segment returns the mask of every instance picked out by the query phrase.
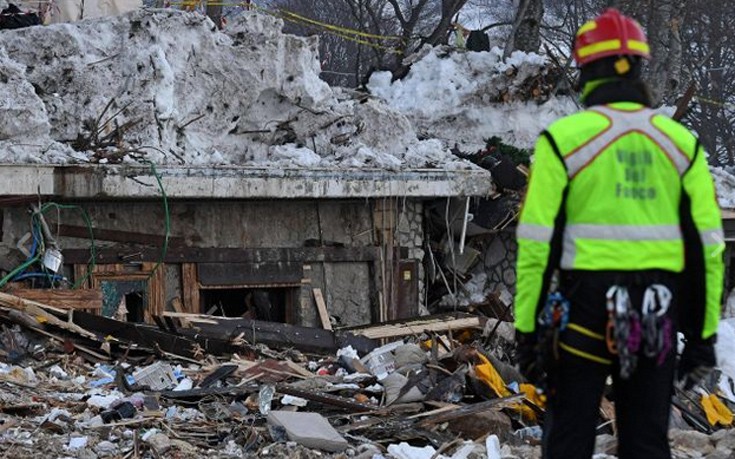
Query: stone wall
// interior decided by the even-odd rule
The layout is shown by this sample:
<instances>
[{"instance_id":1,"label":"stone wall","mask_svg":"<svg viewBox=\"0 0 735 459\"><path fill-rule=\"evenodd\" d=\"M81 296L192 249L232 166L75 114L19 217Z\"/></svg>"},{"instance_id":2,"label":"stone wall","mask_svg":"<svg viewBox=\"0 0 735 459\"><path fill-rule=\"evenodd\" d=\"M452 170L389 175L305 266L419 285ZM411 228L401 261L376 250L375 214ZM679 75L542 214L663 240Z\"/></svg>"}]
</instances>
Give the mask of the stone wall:
<instances>
[{"instance_id":1,"label":"stone wall","mask_svg":"<svg viewBox=\"0 0 735 459\"><path fill-rule=\"evenodd\" d=\"M424 225L424 206L422 201L416 200L405 200L399 204L398 215L398 224L396 229L397 237L400 247L408 249L408 254L407 259L418 260L418 293L419 301L418 310L421 315L429 314L425 306L426 291L425 272L423 262L425 254L424 245L425 238Z\"/></svg>"},{"instance_id":2,"label":"stone wall","mask_svg":"<svg viewBox=\"0 0 735 459\"><path fill-rule=\"evenodd\" d=\"M517 245L514 232L514 228L493 235L483 253L481 261L484 265L484 270L487 276L487 280L486 289L490 291L497 291L502 292L506 291L511 294L515 294L516 277L515 266L517 254Z\"/></svg>"}]
</instances>

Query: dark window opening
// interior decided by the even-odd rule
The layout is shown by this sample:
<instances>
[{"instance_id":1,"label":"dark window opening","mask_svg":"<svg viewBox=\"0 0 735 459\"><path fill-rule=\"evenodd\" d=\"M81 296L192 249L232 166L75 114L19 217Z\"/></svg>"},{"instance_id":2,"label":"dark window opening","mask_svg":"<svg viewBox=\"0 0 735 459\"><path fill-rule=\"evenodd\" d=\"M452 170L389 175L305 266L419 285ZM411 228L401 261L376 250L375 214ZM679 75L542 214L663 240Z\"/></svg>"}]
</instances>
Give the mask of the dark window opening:
<instances>
[{"instance_id":1,"label":"dark window opening","mask_svg":"<svg viewBox=\"0 0 735 459\"><path fill-rule=\"evenodd\" d=\"M216 288L214 289L201 289L202 307L201 313L227 317L239 317L276 322L287 323L292 321L291 313L297 289L291 288L239 288L227 289Z\"/></svg>"},{"instance_id":2,"label":"dark window opening","mask_svg":"<svg viewBox=\"0 0 735 459\"><path fill-rule=\"evenodd\" d=\"M125 294L125 306L127 310L127 321L130 322L141 323L145 321L145 316L144 312L145 308L144 300L143 296L145 292L133 292Z\"/></svg>"}]
</instances>

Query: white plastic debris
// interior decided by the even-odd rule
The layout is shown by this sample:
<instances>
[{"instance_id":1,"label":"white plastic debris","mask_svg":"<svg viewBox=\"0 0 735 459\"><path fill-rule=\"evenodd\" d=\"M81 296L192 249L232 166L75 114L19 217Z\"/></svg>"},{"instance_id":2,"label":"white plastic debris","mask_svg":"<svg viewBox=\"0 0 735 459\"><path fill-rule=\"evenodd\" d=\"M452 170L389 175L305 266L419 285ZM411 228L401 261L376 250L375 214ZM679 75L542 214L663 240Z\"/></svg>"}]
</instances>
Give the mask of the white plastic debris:
<instances>
[{"instance_id":1,"label":"white plastic debris","mask_svg":"<svg viewBox=\"0 0 735 459\"><path fill-rule=\"evenodd\" d=\"M267 415L270 413L272 400L275 392L275 387L272 385L264 385L260 388L259 395L259 410L262 415Z\"/></svg>"},{"instance_id":2,"label":"white plastic debris","mask_svg":"<svg viewBox=\"0 0 735 459\"><path fill-rule=\"evenodd\" d=\"M436 449L430 446L418 447L412 446L404 442L397 444L392 444L388 446L388 453L397 459L447 459L447 457L443 455L436 455Z\"/></svg>"},{"instance_id":3,"label":"white plastic debris","mask_svg":"<svg viewBox=\"0 0 735 459\"><path fill-rule=\"evenodd\" d=\"M133 377L136 383L142 386L147 386L154 390L160 391L168 389L177 385L177 381L172 368L169 364L162 362L157 362L133 373Z\"/></svg>"},{"instance_id":4,"label":"white plastic debris","mask_svg":"<svg viewBox=\"0 0 735 459\"><path fill-rule=\"evenodd\" d=\"M157 434L158 432L159 434L159 430L155 428L152 428L144 433L141 437L141 441L142 439L144 442L151 438L152 436Z\"/></svg>"},{"instance_id":5,"label":"white plastic debris","mask_svg":"<svg viewBox=\"0 0 735 459\"><path fill-rule=\"evenodd\" d=\"M392 352L394 350L403 344L401 340L375 349L367 355L362 358L361 361L378 380L382 380L395 370L395 361Z\"/></svg>"},{"instance_id":6,"label":"white plastic debris","mask_svg":"<svg viewBox=\"0 0 735 459\"><path fill-rule=\"evenodd\" d=\"M87 436L83 436L81 437L72 437L69 442L67 448L73 450L82 448L86 447L86 446L88 442L88 438Z\"/></svg>"},{"instance_id":7,"label":"white plastic debris","mask_svg":"<svg viewBox=\"0 0 735 459\"><path fill-rule=\"evenodd\" d=\"M486 437L486 447L487 455L488 459L501 459L501 455L500 444L499 438L494 434Z\"/></svg>"},{"instance_id":8,"label":"white plastic debris","mask_svg":"<svg viewBox=\"0 0 735 459\"><path fill-rule=\"evenodd\" d=\"M350 345L347 346L343 348L342 348L337 351L336 355L338 358L342 356L348 357L350 358L359 359L359 355L357 351Z\"/></svg>"},{"instance_id":9,"label":"white plastic debris","mask_svg":"<svg viewBox=\"0 0 735 459\"><path fill-rule=\"evenodd\" d=\"M110 395L94 395L89 398L86 402L88 406L103 409L108 409L113 403L121 398L121 394L117 393L114 393Z\"/></svg>"},{"instance_id":10,"label":"white plastic debris","mask_svg":"<svg viewBox=\"0 0 735 459\"><path fill-rule=\"evenodd\" d=\"M302 398L289 395L284 395L281 400L281 404L285 405L289 405L301 407L305 407L308 403L308 400Z\"/></svg>"},{"instance_id":11,"label":"white plastic debris","mask_svg":"<svg viewBox=\"0 0 735 459\"><path fill-rule=\"evenodd\" d=\"M62 369L59 365L54 365L50 367L48 371L50 375L55 377L60 380L65 380L69 379L69 376L67 372Z\"/></svg>"},{"instance_id":12,"label":"white plastic debris","mask_svg":"<svg viewBox=\"0 0 735 459\"><path fill-rule=\"evenodd\" d=\"M184 391L191 390L193 387L193 381L189 378L183 378L177 385L173 390L174 391Z\"/></svg>"}]
</instances>

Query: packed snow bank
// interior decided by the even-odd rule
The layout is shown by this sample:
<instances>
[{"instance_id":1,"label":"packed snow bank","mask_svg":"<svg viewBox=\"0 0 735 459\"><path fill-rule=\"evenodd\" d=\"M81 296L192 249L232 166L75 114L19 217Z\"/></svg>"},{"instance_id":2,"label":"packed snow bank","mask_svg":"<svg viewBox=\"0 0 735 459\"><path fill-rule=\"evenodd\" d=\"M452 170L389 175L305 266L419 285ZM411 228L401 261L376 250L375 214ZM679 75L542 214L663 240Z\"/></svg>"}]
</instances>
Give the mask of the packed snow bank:
<instances>
[{"instance_id":1,"label":"packed snow bank","mask_svg":"<svg viewBox=\"0 0 735 459\"><path fill-rule=\"evenodd\" d=\"M720 167L709 167L713 176L716 188L717 196L720 207L724 209L735 209L735 176L724 169Z\"/></svg>"},{"instance_id":2,"label":"packed snow bank","mask_svg":"<svg viewBox=\"0 0 735 459\"><path fill-rule=\"evenodd\" d=\"M471 52L441 47L427 48L421 50L406 77L391 83L391 74L387 72L374 72L368 84L368 89L412 120L421 137L442 139L449 148L457 144L461 150L472 153L484 148L487 137L498 136L506 143L522 148L531 148L540 132L552 122L579 109L571 97L551 97L543 103L534 100L533 91L542 89L528 82L547 73L548 63L544 57L531 53L514 52L505 62L502 58L502 50L496 47L489 52Z\"/></svg>"},{"instance_id":3,"label":"packed snow bank","mask_svg":"<svg viewBox=\"0 0 735 459\"><path fill-rule=\"evenodd\" d=\"M716 346L718 365L723 375L719 382L719 388L729 400L735 401L735 395L733 385L735 381L735 319L721 320L718 330L718 338Z\"/></svg>"},{"instance_id":4,"label":"packed snow bank","mask_svg":"<svg viewBox=\"0 0 735 459\"><path fill-rule=\"evenodd\" d=\"M148 10L109 18L0 32L0 163L132 162L145 159L161 164L211 165L218 164L265 167L414 169L421 168L461 169L475 167L453 156L441 142L433 140L420 141L407 118L379 100L344 90L334 90L320 80L316 38L302 38L281 33L282 21L254 12L245 12L223 32L218 31L209 19L199 14L168 10Z\"/></svg>"}]
</instances>

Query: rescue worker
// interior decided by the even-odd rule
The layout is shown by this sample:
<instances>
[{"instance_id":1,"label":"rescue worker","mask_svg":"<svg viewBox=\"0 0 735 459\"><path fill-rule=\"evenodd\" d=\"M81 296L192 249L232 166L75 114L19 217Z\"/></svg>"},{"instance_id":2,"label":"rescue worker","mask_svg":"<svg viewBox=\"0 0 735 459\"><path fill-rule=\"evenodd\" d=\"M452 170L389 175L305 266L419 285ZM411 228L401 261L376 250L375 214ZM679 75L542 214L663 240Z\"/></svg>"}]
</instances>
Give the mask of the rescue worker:
<instances>
[{"instance_id":1,"label":"rescue worker","mask_svg":"<svg viewBox=\"0 0 735 459\"><path fill-rule=\"evenodd\" d=\"M612 376L620 459L670 459L667 434L675 373L687 387L695 383L715 365L714 343L719 319L723 278L723 243L720 214L704 150L695 136L674 120L652 111L650 94L641 78L642 60L650 58L648 41L638 22L610 8L577 31L573 55L580 69L581 97L586 109L556 121L538 138L527 194L518 225L517 291L515 301L517 356L522 373L531 381L545 384L548 403L543 439L543 456L548 459L589 459L593 456L600 403L608 376ZM676 329L685 334L686 346L677 364Z\"/></svg>"}]
</instances>

